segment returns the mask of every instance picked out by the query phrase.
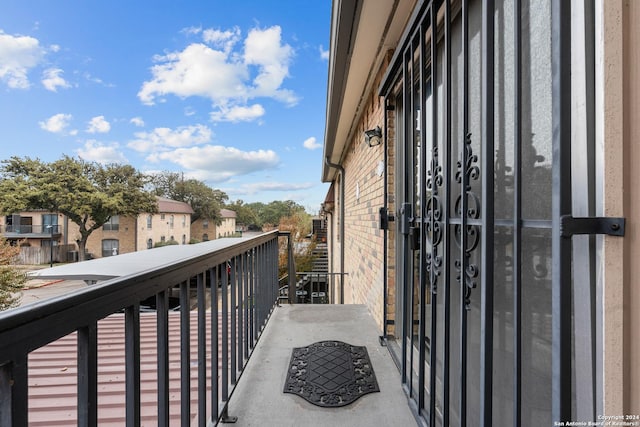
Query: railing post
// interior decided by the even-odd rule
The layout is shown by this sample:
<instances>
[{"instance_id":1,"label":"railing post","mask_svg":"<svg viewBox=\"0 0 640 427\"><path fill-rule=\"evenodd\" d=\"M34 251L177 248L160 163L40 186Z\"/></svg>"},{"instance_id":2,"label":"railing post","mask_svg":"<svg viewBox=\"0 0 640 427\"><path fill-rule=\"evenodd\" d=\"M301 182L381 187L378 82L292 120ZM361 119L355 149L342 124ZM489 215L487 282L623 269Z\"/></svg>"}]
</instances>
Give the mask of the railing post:
<instances>
[{"instance_id":1,"label":"railing post","mask_svg":"<svg viewBox=\"0 0 640 427\"><path fill-rule=\"evenodd\" d=\"M293 246L292 237L290 232L281 232L281 236L282 235L287 237L287 254L288 256L287 260L288 272L288 300L289 304L294 304L296 300L296 272L294 255L293 250Z\"/></svg>"},{"instance_id":2,"label":"railing post","mask_svg":"<svg viewBox=\"0 0 640 427\"><path fill-rule=\"evenodd\" d=\"M11 378L12 378L11 369L11 363L6 363L0 366L0 426L8 426L12 425L11 411L12 405Z\"/></svg>"}]
</instances>

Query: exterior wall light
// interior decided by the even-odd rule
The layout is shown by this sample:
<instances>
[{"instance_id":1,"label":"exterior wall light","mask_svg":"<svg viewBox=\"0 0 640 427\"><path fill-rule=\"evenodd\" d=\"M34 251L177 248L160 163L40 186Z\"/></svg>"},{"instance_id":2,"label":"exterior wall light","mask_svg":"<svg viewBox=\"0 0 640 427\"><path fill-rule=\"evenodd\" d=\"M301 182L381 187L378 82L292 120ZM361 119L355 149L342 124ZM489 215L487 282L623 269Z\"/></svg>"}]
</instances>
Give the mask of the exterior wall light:
<instances>
[{"instance_id":1,"label":"exterior wall light","mask_svg":"<svg viewBox=\"0 0 640 427\"><path fill-rule=\"evenodd\" d=\"M369 147L373 147L381 144L382 136L382 131L379 125L375 127L377 128L373 129L367 130L364 132L365 140L369 146Z\"/></svg>"}]
</instances>

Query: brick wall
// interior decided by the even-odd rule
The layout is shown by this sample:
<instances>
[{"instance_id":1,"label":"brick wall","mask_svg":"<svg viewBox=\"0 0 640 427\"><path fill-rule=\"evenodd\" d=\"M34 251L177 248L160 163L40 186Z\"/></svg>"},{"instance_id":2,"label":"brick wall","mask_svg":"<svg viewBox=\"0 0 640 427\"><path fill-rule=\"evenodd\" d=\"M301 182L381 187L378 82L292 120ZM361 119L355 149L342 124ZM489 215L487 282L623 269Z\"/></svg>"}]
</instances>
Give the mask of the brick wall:
<instances>
[{"instance_id":1,"label":"brick wall","mask_svg":"<svg viewBox=\"0 0 640 427\"><path fill-rule=\"evenodd\" d=\"M384 184L384 144L370 148L364 139L364 131L379 126L384 129L384 99L377 96L376 91L386 67L387 61L385 61L373 85L360 119L354 128L355 130L342 165L345 169L345 235L334 242L333 257L334 271L339 271L339 256L340 244L345 244L345 303L366 304L382 331L384 295L384 231L380 229L379 216L379 209L384 206L385 189ZM395 295L393 244L387 260L390 274L389 281L389 295ZM340 205L339 186L336 182L336 204L332 229L339 233L339 221ZM391 195L393 190L393 174L391 173L388 186ZM389 135L390 148L393 153L393 128ZM393 305L396 296L388 298L388 303ZM393 233L390 233L389 243L393 242ZM389 165L394 166L392 154ZM389 124L393 127L393 120Z\"/></svg>"},{"instance_id":2,"label":"brick wall","mask_svg":"<svg viewBox=\"0 0 640 427\"><path fill-rule=\"evenodd\" d=\"M86 251L92 254L96 258L102 257L102 241L105 239L113 239L118 240L118 253L128 253L136 251L136 242L135 237L136 217L129 217L119 216L119 223L118 230L114 231L110 230L103 230L102 227L95 230L88 238L86 246ZM75 236L74 240L79 237L79 233L75 230L69 234L73 237L75 231Z\"/></svg>"}]
</instances>

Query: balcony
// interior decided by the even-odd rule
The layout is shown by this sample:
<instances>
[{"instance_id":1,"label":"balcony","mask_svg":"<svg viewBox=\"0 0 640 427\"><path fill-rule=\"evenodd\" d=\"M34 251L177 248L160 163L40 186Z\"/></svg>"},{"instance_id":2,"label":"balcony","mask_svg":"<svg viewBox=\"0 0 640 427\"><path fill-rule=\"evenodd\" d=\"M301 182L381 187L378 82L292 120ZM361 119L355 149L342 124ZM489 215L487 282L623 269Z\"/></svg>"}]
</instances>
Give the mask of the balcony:
<instances>
[{"instance_id":1,"label":"balcony","mask_svg":"<svg viewBox=\"0 0 640 427\"><path fill-rule=\"evenodd\" d=\"M43 239L60 237L61 233L61 226L57 225L50 226L48 225L39 225L7 225L0 227L0 231L4 237L8 239L25 238Z\"/></svg>"},{"instance_id":2,"label":"balcony","mask_svg":"<svg viewBox=\"0 0 640 427\"><path fill-rule=\"evenodd\" d=\"M237 425L403 425L416 425L400 385L398 372L387 350L379 344L376 325L364 306L308 305L278 305L278 241L289 237L276 231L251 238L227 239L182 247L182 252L169 261L165 255L176 248L159 248L148 251L159 262L151 268L138 264L139 272L126 271L123 276L110 278L70 294L0 313L0 426L74 425L91 426L95 425L204 426L237 418ZM380 389L340 408L320 408L295 395L282 393L292 349L323 340L341 341L357 346L366 346ZM168 307L169 295L178 293L180 305L176 312ZM141 305L150 299L155 300L155 311L141 310ZM120 255L119 264L127 264L127 255Z\"/></svg>"}]
</instances>

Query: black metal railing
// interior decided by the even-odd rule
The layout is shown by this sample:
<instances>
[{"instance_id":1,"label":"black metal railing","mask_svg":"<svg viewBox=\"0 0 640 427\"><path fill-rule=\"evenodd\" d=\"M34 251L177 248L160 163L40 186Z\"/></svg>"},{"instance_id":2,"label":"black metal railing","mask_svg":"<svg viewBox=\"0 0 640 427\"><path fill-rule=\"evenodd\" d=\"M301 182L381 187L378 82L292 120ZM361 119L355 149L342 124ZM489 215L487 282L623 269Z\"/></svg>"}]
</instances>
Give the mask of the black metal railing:
<instances>
[{"instance_id":1,"label":"black metal railing","mask_svg":"<svg viewBox=\"0 0 640 427\"><path fill-rule=\"evenodd\" d=\"M140 307L142 302L155 297L157 325L156 331L157 355L157 426L168 426L170 421L169 352L169 295L174 288L179 288L180 302L180 414L182 426L216 424L221 421L228 421L227 404L253 350L277 302L278 296L278 237L287 234L274 231L201 255L182 259L164 267L110 280L68 295L0 313L0 426L29 426L28 356L31 352L77 331L77 426L94 426L99 424L98 415L98 321L114 313L124 311L126 425L140 425L141 390L140 383ZM197 396L197 421L191 419L191 324L192 305L197 313ZM210 322L206 321L206 301L210 302ZM206 354L210 355L211 363L208 367ZM211 335L208 349L206 333ZM195 305L190 294L195 294Z\"/></svg>"},{"instance_id":2,"label":"black metal railing","mask_svg":"<svg viewBox=\"0 0 640 427\"><path fill-rule=\"evenodd\" d=\"M59 234L61 233L59 225L39 225L7 225L0 227L1 233L10 234L37 234L41 235L48 236L52 234Z\"/></svg>"},{"instance_id":3,"label":"black metal railing","mask_svg":"<svg viewBox=\"0 0 640 427\"><path fill-rule=\"evenodd\" d=\"M309 272L295 272L295 279L291 281L295 286L295 291L290 293L288 289L294 289L289 282L289 275L280 279L279 292L279 299L282 301L288 301L293 304L327 304L331 303L332 280L334 276L342 276L342 273L317 272L313 271Z\"/></svg>"}]
</instances>

